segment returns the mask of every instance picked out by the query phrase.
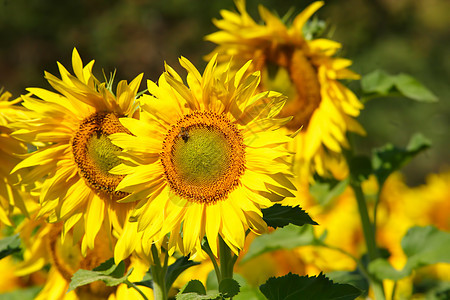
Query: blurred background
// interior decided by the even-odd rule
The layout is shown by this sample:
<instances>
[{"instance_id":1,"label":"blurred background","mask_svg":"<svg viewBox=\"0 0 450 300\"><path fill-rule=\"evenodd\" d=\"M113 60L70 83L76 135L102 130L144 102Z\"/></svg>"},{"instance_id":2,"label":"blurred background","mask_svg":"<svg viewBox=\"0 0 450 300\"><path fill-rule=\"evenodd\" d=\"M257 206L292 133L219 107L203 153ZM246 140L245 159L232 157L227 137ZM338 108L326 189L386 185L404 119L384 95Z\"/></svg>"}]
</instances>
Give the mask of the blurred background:
<instances>
[{"instance_id":1,"label":"blurred background","mask_svg":"<svg viewBox=\"0 0 450 300\"><path fill-rule=\"evenodd\" d=\"M99 79L103 78L102 69L108 74L117 69L116 82L123 79L130 80L143 71L145 78L156 80L163 70L164 61L180 71L177 58L182 55L188 58L201 70L204 66L203 56L213 49L214 45L203 40L204 36L217 30L211 22L211 18L220 18L219 11L223 9L236 10L232 0L169 0L161 1L130 0L126 1L96 0L64 1L54 0L0 0L0 86L18 96L28 87L36 86L50 88L43 76L44 69L58 76L56 61L60 62L71 71L71 55L73 47L77 48L84 62L95 59L94 72ZM413 133L421 132L433 142L432 148L421 154L403 169L408 184L412 186L423 183L427 174L447 170L450 166L450 88L449 84L450 74L450 0L338 0L328 1L317 13L318 17L328 23L330 37L344 45L339 55L353 60L353 70L363 75L377 69L382 69L392 74L407 73L416 78L437 95L440 101L431 105L403 99L387 98L370 100L359 118L369 135L364 138L355 138L358 152L369 153L371 148L378 147L390 142L398 146L405 146ZM262 4L282 16L291 8L297 14L313 1L247 0L247 10L258 21L257 4ZM352 82L351 87L357 91L360 84Z\"/></svg>"}]
</instances>

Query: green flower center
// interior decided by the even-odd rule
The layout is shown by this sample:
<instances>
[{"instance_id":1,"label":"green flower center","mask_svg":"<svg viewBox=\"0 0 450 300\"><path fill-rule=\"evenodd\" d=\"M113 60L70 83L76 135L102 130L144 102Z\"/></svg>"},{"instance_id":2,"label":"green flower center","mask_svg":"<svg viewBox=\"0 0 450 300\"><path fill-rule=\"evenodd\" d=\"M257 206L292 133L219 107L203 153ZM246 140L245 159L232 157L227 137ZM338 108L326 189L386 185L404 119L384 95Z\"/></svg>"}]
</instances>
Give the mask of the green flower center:
<instances>
[{"instance_id":1,"label":"green flower center","mask_svg":"<svg viewBox=\"0 0 450 300\"><path fill-rule=\"evenodd\" d=\"M117 156L118 153L120 153L120 148L112 144L109 138L105 135L99 132L98 134L94 134L87 142L87 150L89 155L92 160L96 162L98 168L102 173L106 174L114 167L120 164L121 160Z\"/></svg>"},{"instance_id":2,"label":"green flower center","mask_svg":"<svg viewBox=\"0 0 450 300\"><path fill-rule=\"evenodd\" d=\"M236 188L240 181L240 176L245 172L245 147L240 130L223 115L208 111L196 111L191 114L186 115L175 123L168 132L163 143L163 150L161 154L161 162L164 168L166 181L174 192L179 196L190 201L211 204L217 201L226 199L228 194Z\"/></svg>"},{"instance_id":3,"label":"green flower center","mask_svg":"<svg viewBox=\"0 0 450 300\"><path fill-rule=\"evenodd\" d=\"M120 153L120 148L112 144L108 137L111 134L121 132L130 133L119 121L118 117L113 113L100 112L92 115L83 120L73 138L72 143L72 149L75 161L77 165L80 176L84 178L88 186L100 193L106 194L113 198L118 199L123 198L127 193L115 191L117 186L125 175L116 175L108 173L112 168L118 165L122 161L116 156Z\"/></svg>"},{"instance_id":4,"label":"green flower center","mask_svg":"<svg viewBox=\"0 0 450 300\"><path fill-rule=\"evenodd\" d=\"M227 171L230 165L230 146L222 133L213 128L187 128L183 133L184 135L176 141L173 153L174 165L177 172L188 184L197 186L206 185L210 185L220 179Z\"/></svg>"}]
</instances>

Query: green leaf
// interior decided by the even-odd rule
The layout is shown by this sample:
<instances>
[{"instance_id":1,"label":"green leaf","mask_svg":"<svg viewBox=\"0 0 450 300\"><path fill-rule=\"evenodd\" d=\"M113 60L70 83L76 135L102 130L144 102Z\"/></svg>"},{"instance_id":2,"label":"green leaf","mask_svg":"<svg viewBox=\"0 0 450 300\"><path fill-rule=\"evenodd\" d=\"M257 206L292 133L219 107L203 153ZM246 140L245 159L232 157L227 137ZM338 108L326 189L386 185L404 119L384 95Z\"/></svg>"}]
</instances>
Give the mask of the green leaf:
<instances>
[{"instance_id":1,"label":"green leaf","mask_svg":"<svg viewBox=\"0 0 450 300\"><path fill-rule=\"evenodd\" d=\"M299 226L307 224L318 225L315 221L313 221L307 213L298 206L293 207L291 206L283 206L279 204L276 204L268 208L262 209L263 216L263 220L270 226L274 228L283 227L289 224L293 224Z\"/></svg>"},{"instance_id":2,"label":"green leaf","mask_svg":"<svg viewBox=\"0 0 450 300\"><path fill-rule=\"evenodd\" d=\"M360 155L356 155L354 156L350 156L348 160L349 168L352 178L360 182L362 182L367 179L368 179L369 175L372 174L372 166L370 158L366 156Z\"/></svg>"},{"instance_id":3,"label":"green leaf","mask_svg":"<svg viewBox=\"0 0 450 300\"><path fill-rule=\"evenodd\" d=\"M202 282L198 280L192 280L185 284L185 285L180 291L181 294L194 293L201 295L206 295L206 290Z\"/></svg>"},{"instance_id":4,"label":"green leaf","mask_svg":"<svg viewBox=\"0 0 450 300\"><path fill-rule=\"evenodd\" d=\"M31 300L35 299L38 294L41 290L43 286L35 286L31 287L22 289L18 289L10 292L4 293L0 293L0 299L5 300Z\"/></svg>"},{"instance_id":5,"label":"green leaf","mask_svg":"<svg viewBox=\"0 0 450 300\"><path fill-rule=\"evenodd\" d=\"M425 227L414 227L409 229L407 233L403 238L401 243L403 251L407 257L407 261L404 268L399 271L392 267L386 259L379 259L375 260L369 264L369 272L373 274L380 279L389 279L398 280L411 274L413 270L425 266L441 262L444 263L450 263L450 239L450 233L441 231L432 226L427 226Z\"/></svg>"},{"instance_id":6,"label":"green leaf","mask_svg":"<svg viewBox=\"0 0 450 300\"><path fill-rule=\"evenodd\" d=\"M240 286L240 291L238 295L233 296L233 300L266 300L266 299L259 289L248 284L248 283L243 276L237 273L233 273L233 279L237 281ZM216 275L213 269L208 275L206 282L206 286L208 291L214 290L218 290L219 288L217 281Z\"/></svg>"},{"instance_id":7,"label":"green leaf","mask_svg":"<svg viewBox=\"0 0 450 300\"><path fill-rule=\"evenodd\" d=\"M357 288L362 291L363 291L363 297L365 294L366 296L369 289L369 282L366 276L358 269L355 270L350 272L351 271L334 271L326 274L327 277L334 282L339 283L345 284L349 284Z\"/></svg>"},{"instance_id":8,"label":"green leaf","mask_svg":"<svg viewBox=\"0 0 450 300\"><path fill-rule=\"evenodd\" d=\"M240 287L239 283L235 280L230 278L225 278L220 282L219 287L219 291L225 299L226 298L230 298L236 296L240 291Z\"/></svg>"},{"instance_id":9,"label":"green leaf","mask_svg":"<svg viewBox=\"0 0 450 300\"><path fill-rule=\"evenodd\" d=\"M212 291L210 292L209 292L205 295L200 295L195 293L177 294L176 296L176 300L211 300L222 299L221 296L221 294L217 291Z\"/></svg>"},{"instance_id":10,"label":"green leaf","mask_svg":"<svg viewBox=\"0 0 450 300\"><path fill-rule=\"evenodd\" d=\"M197 280L191 280L184 286L176 296L176 300L201 300L218 299L222 297L222 294L218 291L210 291L206 292L206 290L201 281Z\"/></svg>"},{"instance_id":11,"label":"green leaf","mask_svg":"<svg viewBox=\"0 0 450 300\"><path fill-rule=\"evenodd\" d=\"M293 225L289 225L279 229L271 233L262 234L254 239L251 244L248 251L242 259L240 263L244 263L264 253L284 249L293 249L300 246L311 245L316 244L318 240L315 236L312 226L304 226L300 227Z\"/></svg>"},{"instance_id":12,"label":"green leaf","mask_svg":"<svg viewBox=\"0 0 450 300\"><path fill-rule=\"evenodd\" d=\"M420 134L415 134L411 139L406 149L402 149L395 146L391 144L388 144L380 148L374 150L373 154L372 163L375 175L381 187L384 182L390 174L399 169L410 161L413 157L431 146L431 142L422 135Z\"/></svg>"},{"instance_id":13,"label":"green leaf","mask_svg":"<svg viewBox=\"0 0 450 300\"><path fill-rule=\"evenodd\" d=\"M361 83L362 91L367 94L376 93L382 95L388 94L390 90L394 87L395 81L395 76L390 75L382 70L376 70L366 75L361 78Z\"/></svg>"},{"instance_id":14,"label":"green leaf","mask_svg":"<svg viewBox=\"0 0 450 300\"><path fill-rule=\"evenodd\" d=\"M267 282L260 286L261 292L270 300L297 300L301 299L308 300L331 300L335 299L344 300L349 300L354 299L360 295L361 291L351 285L334 283L321 273L317 276L301 276L290 273L282 277L272 277L267 280Z\"/></svg>"},{"instance_id":15,"label":"green leaf","mask_svg":"<svg viewBox=\"0 0 450 300\"><path fill-rule=\"evenodd\" d=\"M406 267L413 269L427 265L434 264L439 262L450 263L450 233L442 231L433 226L417 227L410 228L402 240L401 244L404 251L408 258Z\"/></svg>"},{"instance_id":16,"label":"green leaf","mask_svg":"<svg viewBox=\"0 0 450 300\"><path fill-rule=\"evenodd\" d=\"M166 289L169 290L174 282L182 272L191 267L200 264L199 262L195 262L191 260L189 260L189 257L179 257L173 264L168 267L167 272L165 277L166 285Z\"/></svg>"},{"instance_id":17,"label":"green leaf","mask_svg":"<svg viewBox=\"0 0 450 300\"><path fill-rule=\"evenodd\" d=\"M20 246L21 240L20 242L19 234L15 234L15 235L4 238L0 240L0 259L1 259L12 254L21 250Z\"/></svg>"},{"instance_id":18,"label":"green leaf","mask_svg":"<svg viewBox=\"0 0 450 300\"><path fill-rule=\"evenodd\" d=\"M126 282L133 269L130 269L124 276L125 268L125 264L122 260L118 265L113 264L115 259L111 258L92 270L88 270L80 269L76 272L75 272L69 285L69 292L80 286L86 285L99 280L103 281L108 286L115 286Z\"/></svg>"},{"instance_id":19,"label":"green leaf","mask_svg":"<svg viewBox=\"0 0 450 300\"><path fill-rule=\"evenodd\" d=\"M404 74L400 74L395 77L395 86L401 94L408 98L418 101L423 102L437 102L438 98L429 90L418 81L410 75Z\"/></svg>"},{"instance_id":20,"label":"green leaf","mask_svg":"<svg viewBox=\"0 0 450 300\"><path fill-rule=\"evenodd\" d=\"M309 190L311 194L320 205L324 206L328 205L331 201L343 193L349 182L348 178L341 181L333 180L328 180L324 182L316 181L316 183L310 186Z\"/></svg>"},{"instance_id":21,"label":"green leaf","mask_svg":"<svg viewBox=\"0 0 450 300\"><path fill-rule=\"evenodd\" d=\"M406 74L391 75L382 70L376 70L362 77L361 82L361 87L364 94L377 94L381 96L402 96L416 101L425 102L434 102L438 101L437 97L417 80L411 76Z\"/></svg>"}]
</instances>

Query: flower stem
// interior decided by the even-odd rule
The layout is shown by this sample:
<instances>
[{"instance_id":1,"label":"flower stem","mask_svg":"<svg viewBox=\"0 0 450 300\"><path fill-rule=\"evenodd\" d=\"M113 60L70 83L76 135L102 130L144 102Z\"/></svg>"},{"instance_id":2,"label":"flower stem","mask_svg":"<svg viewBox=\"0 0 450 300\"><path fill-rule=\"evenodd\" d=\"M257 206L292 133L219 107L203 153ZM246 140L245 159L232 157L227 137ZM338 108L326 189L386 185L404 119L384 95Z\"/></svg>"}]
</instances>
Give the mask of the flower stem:
<instances>
[{"instance_id":1,"label":"flower stem","mask_svg":"<svg viewBox=\"0 0 450 300\"><path fill-rule=\"evenodd\" d=\"M233 269L236 258L233 258L232 255L231 250L221 236L219 236L219 254L220 264L221 280L228 278L233 278Z\"/></svg>"},{"instance_id":2,"label":"flower stem","mask_svg":"<svg viewBox=\"0 0 450 300\"><path fill-rule=\"evenodd\" d=\"M151 248L153 259L154 264L150 265L152 275L153 283L153 291L155 300L167 300L167 293L165 280L167 268L167 263L168 259L167 254L164 260L164 264L162 266L160 259L158 251L155 245L152 244Z\"/></svg>"},{"instance_id":3,"label":"flower stem","mask_svg":"<svg viewBox=\"0 0 450 300\"><path fill-rule=\"evenodd\" d=\"M144 300L148 300L148 299L144 293L137 287L137 285L132 282L131 282L127 279L125 282L127 285L132 287L142 296Z\"/></svg>"},{"instance_id":4,"label":"flower stem","mask_svg":"<svg viewBox=\"0 0 450 300\"><path fill-rule=\"evenodd\" d=\"M210 259L213 264L216 275L216 276L218 283L219 284L221 280L221 275L220 268L214 255L212 252L212 251L207 240L206 240L204 244L202 245L202 249L206 252Z\"/></svg>"},{"instance_id":5,"label":"flower stem","mask_svg":"<svg viewBox=\"0 0 450 300\"><path fill-rule=\"evenodd\" d=\"M379 258L379 253L378 248L376 244L375 233L373 226L370 220L366 203L366 200L362 190L360 182L357 180L351 180L351 186L354 192L357 202L362 225L369 259L369 262ZM371 283L375 296L375 300L385 300L385 295L382 283L382 281L369 274L370 278L369 279Z\"/></svg>"}]
</instances>

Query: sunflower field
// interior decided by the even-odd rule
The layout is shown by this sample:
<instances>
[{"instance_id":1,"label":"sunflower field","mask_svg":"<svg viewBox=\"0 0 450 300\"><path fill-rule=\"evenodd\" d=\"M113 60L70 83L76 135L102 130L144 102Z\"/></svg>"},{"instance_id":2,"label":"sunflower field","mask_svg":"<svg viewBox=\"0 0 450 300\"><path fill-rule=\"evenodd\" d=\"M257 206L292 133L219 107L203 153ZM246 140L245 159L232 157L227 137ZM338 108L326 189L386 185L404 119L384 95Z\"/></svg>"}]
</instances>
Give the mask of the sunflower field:
<instances>
[{"instance_id":1,"label":"sunflower field","mask_svg":"<svg viewBox=\"0 0 450 300\"><path fill-rule=\"evenodd\" d=\"M203 1L87 0L78 1L0 0L0 299L66 299L125 299L186 300L219 299L250 300L450 299L450 121L449 90L450 3L444 0L300 1L250 0Z\"/></svg>"}]
</instances>

